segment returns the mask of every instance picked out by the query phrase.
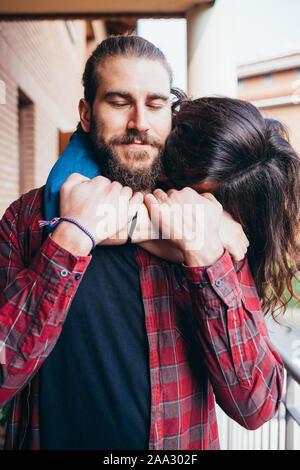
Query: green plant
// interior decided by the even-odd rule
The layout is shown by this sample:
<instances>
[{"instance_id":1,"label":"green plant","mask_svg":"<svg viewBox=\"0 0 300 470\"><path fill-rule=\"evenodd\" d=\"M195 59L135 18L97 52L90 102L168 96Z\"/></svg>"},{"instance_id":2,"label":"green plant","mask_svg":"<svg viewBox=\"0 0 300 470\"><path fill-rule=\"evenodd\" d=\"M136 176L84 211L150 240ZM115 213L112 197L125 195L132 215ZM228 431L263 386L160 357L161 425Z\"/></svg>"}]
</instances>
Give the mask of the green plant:
<instances>
[{"instance_id":1,"label":"green plant","mask_svg":"<svg viewBox=\"0 0 300 470\"><path fill-rule=\"evenodd\" d=\"M300 274L298 271L298 279L294 278L293 279L292 283L294 291L298 298L300 298L300 284L299 280ZM291 308L295 306L296 308L300 308L300 303L297 302L294 298L289 301L289 308Z\"/></svg>"}]
</instances>

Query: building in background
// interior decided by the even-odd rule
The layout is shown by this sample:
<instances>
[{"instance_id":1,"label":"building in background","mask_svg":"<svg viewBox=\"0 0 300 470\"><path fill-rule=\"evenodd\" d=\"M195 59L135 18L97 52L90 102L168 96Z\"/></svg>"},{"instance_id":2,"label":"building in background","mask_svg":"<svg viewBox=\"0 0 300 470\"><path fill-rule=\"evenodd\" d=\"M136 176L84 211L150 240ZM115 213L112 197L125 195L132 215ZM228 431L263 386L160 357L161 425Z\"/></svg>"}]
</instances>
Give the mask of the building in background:
<instances>
[{"instance_id":1,"label":"building in background","mask_svg":"<svg viewBox=\"0 0 300 470\"><path fill-rule=\"evenodd\" d=\"M289 132L291 143L300 154L300 51L284 56L274 57L256 62L242 65L238 67L238 94L239 98L249 101L258 107L264 116L280 120L285 124Z\"/></svg>"},{"instance_id":2,"label":"building in background","mask_svg":"<svg viewBox=\"0 0 300 470\"><path fill-rule=\"evenodd\" d=\"M2 92L2 101L0 133L0 168L1 174L0 197L0 209L1 215L9 204L21 194L35 187L41 186L59 154L60 138L65 131L70 131L75 128L78 117L77 107L78 99L82 96L81 81L82 69L92 42L97 39L101 40L106 35L104 25L99 22L94 23L81 20L71 22L60 20L55 21L25 21L0 23L0 77L6 88Z\"/></svg>"}]
</instances>

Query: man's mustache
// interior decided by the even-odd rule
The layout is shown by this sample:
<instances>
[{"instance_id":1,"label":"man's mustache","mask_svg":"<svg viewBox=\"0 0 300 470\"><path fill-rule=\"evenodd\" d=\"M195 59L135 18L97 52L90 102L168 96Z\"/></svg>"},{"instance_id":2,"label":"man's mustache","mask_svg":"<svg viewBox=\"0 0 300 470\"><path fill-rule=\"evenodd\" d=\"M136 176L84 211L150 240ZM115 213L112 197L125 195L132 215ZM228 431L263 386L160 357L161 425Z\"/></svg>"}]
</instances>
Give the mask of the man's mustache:
<instances>
[{"instance_id":1,"label":"man's mustache","mask_svg":"<svg viewBox=\"0 0 300 470\"><path fill-rule=\"evenodd\" d=\"M125 145L132 144L136 142L138 142L145 145L150 145L154 147L161 148L162 148L162 142L158 139L152 136L147 134L143 134L135 131L131 131L124 135L116 136L112 137L109 142L110 145Z\"/></svg>"}]
</instances>

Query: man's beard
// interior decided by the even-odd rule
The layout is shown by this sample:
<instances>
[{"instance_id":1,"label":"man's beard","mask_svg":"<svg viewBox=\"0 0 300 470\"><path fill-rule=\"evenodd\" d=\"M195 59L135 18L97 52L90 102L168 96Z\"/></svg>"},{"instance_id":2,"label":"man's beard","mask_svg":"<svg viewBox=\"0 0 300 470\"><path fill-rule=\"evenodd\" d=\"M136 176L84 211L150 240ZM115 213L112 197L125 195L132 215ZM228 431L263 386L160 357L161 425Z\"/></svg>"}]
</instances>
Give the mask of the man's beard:
<instances>
[{"instance_id":1,"label":"man's beard","mask_svg":"<svg viewBox=\"0 0 300 470\"><path fill-rule=\"evenodd\" d=\"M124 186L129 186L135 192L141 191L150 192L155 188L158 180L163 172L161 159L163 150L162 144L156 139L140 133L134 129L128 130L126 135L116 136L106 142L100 129L98 129L94 119L91 124L90 135L97 157L101 169L101 173L112 181L118 181ZM135 168L134 162L148 160L149 156L147 150L139 150L127 149L127 158L134 163L130 166L123 163L120 158L118 152L114 147L115 145L130 144L137 140L145 144L151 145L159 150L151 165L144 168Z\"/></svg>"}]
</instances>

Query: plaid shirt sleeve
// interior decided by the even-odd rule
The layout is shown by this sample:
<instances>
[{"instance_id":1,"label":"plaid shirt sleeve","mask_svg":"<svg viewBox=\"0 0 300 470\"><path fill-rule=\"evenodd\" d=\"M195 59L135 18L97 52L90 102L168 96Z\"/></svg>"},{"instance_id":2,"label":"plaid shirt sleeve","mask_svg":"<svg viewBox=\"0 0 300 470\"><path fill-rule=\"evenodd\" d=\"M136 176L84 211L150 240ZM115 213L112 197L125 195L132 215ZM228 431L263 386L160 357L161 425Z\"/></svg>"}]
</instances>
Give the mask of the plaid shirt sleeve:
<instances>
[{"instance_id":1,"label":"plaid shirt sleeve","mask_svg":"<svg viewBox=\"0 0 300 470\"><path fill-rule=\"evenodd\" d=\"M38 219L42 219L40 211L40 190L33 190L11 205L5 213L0 223L0 357L0 407L2 407L29 382L42 363L52 350L58 338L69 307L89 262L91 257L77 257L65 250L53 241L50 234L42 244L42 231L38 226Z\"/></svg>"},{"instance_id":2,"label":"plaid shirt sleeve","mask_svg":"<svg viewBox=\"0 0 300 470\"><path fill-rule=\"evenodd\" d=\"M222 257L212 266L203 268L183 266L190 288L194 309L194 319L197 339L200 343L204 361L213 387L217 402L227 414L245 428L256 429L274 416L279 406L282 392L283 374L283 366L279 355L274 348L270 340L264 320L253 279L246 258L242 262L234 264L227 250Z\"/></svg>"}]
</instances>

